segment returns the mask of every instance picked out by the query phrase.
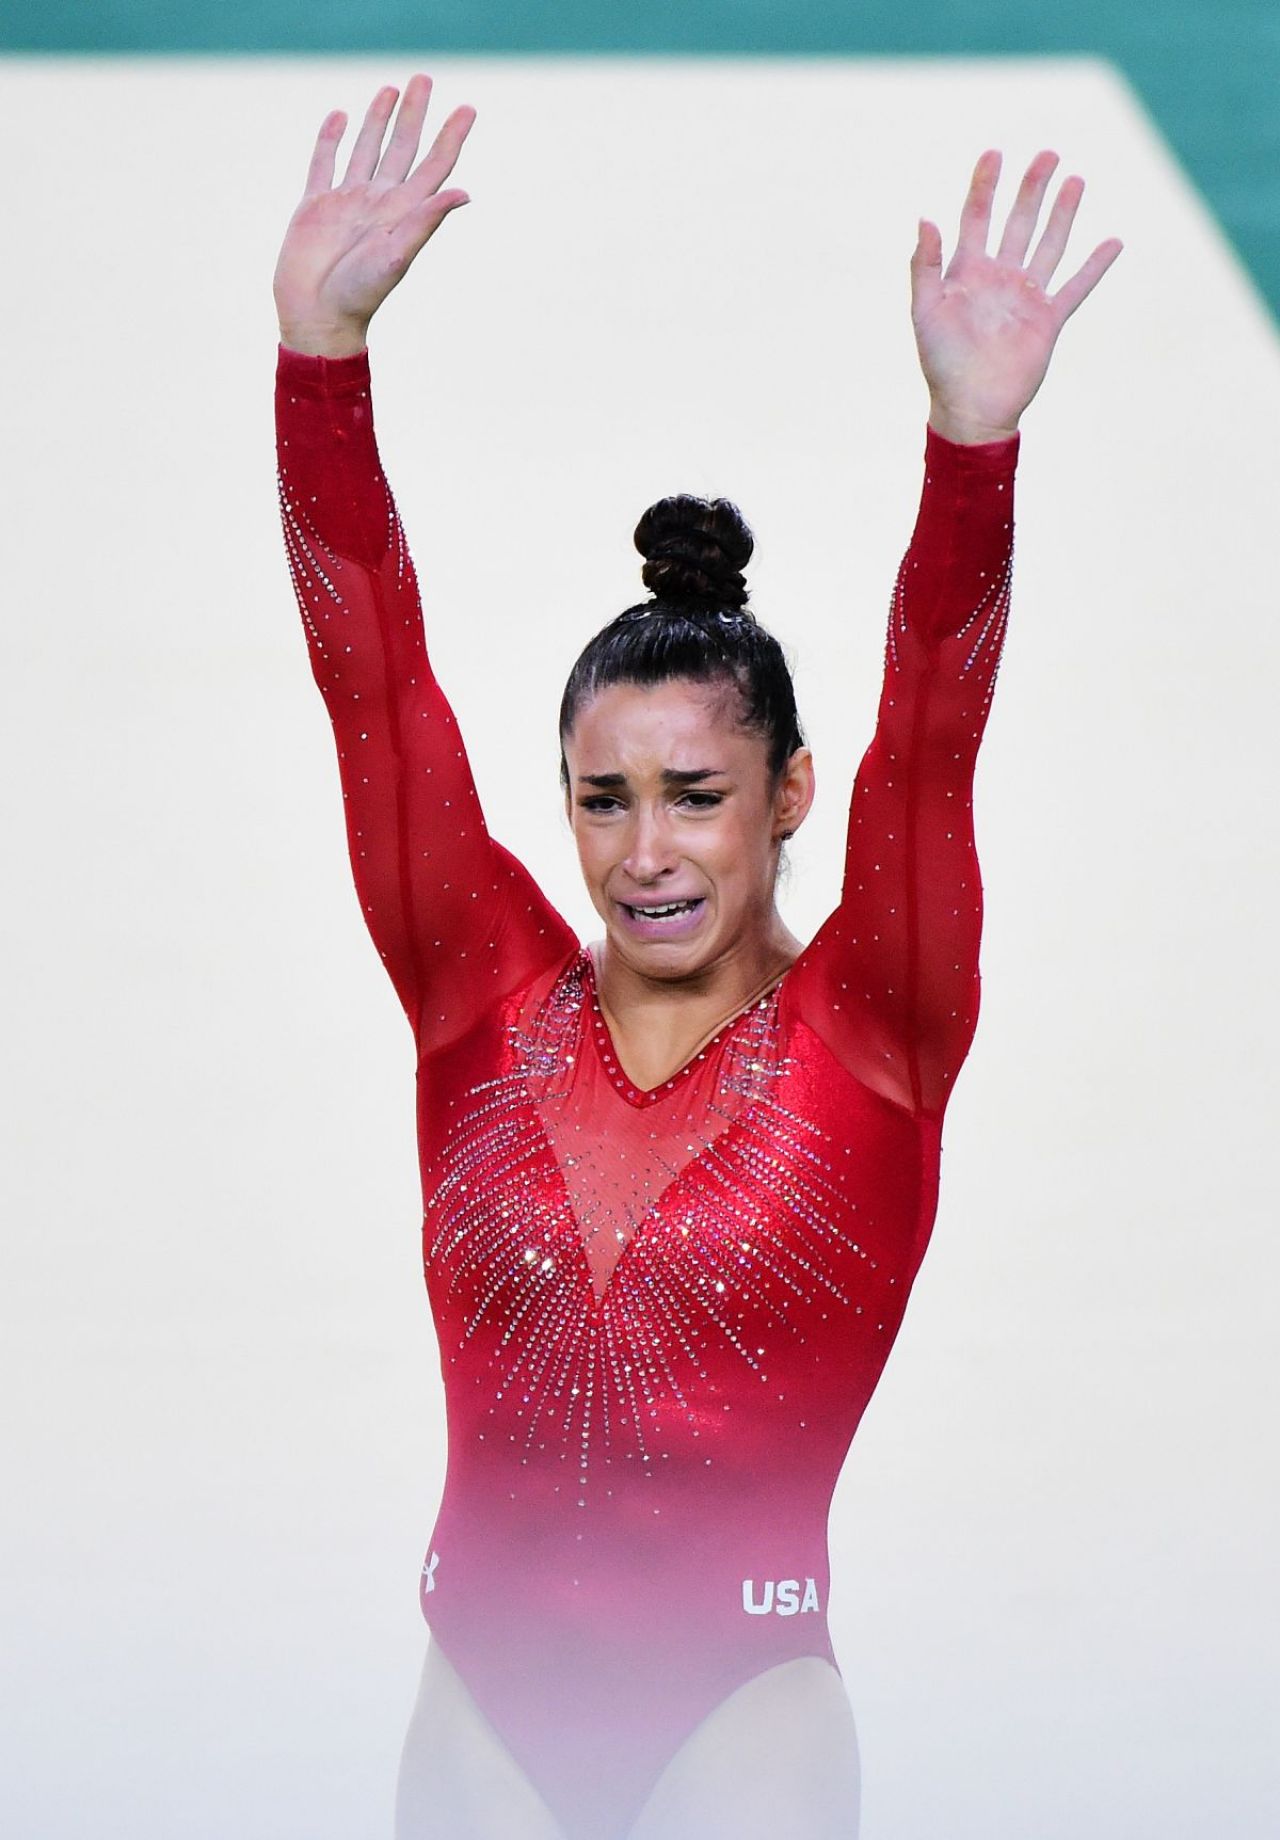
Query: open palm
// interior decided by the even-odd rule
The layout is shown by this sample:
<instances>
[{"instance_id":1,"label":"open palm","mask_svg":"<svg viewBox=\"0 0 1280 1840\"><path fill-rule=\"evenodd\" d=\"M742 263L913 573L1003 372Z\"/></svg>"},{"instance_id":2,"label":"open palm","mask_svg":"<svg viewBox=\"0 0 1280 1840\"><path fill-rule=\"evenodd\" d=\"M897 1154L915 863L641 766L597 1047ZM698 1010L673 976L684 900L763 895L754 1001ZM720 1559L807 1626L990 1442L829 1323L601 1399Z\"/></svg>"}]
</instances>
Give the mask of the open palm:
<instances>
[{"instance_id":1,"label":"open palm","mask_svg":"<svg viewBox=\"0 0 1280 1840\"><path fill-rule=\"evenodd\" d=\"M962 212L956 250L943 273L941 236L935 224L923 220L912 262L912 315L921 364L932 395L931 423L945 436L964 441L996 440L1010 435L1044 379L1060 330L1120 253L1123 244L1113 237L1099 245L1070 279L1051 295L1049 285L1063 257L1084 188L1083 180L1073 176L1063 182L1036 247L1027 258L1058 156L1048 150L1037 155L1025 173L995 256L987 253L994 195L1001 168L1001 154L988 150L977 163Z\"/></svg>"},{"instance_id":2,"label":"open palm","mask_svg":"<svg viewBox=\"0 0 1280 1840\"><path fill-rule=\"evenodd\" d=\"M410 78L384 151L382 143L399 94L393 86L381 89L371 103L355 141L344 178L334 185L337 150L348 121L340 110L327 116L319 131L302 198L288 226L276 268L274 290L283 343L294 349L337 356L362 349L372 316L449 212L470 200L465 191L440 189L451 173L476 114L465 104L449 114L425 157L414 166L432 87L430 78L419 74Z\"/></svg>"}]
</instances>

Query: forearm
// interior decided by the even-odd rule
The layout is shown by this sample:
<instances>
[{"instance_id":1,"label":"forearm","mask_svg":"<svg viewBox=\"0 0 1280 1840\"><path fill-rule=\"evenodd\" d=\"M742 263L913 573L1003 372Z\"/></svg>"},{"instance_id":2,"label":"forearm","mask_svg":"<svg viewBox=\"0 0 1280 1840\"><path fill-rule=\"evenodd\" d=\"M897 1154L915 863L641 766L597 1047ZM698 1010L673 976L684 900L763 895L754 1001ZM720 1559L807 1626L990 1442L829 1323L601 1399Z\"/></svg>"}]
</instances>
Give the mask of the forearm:
<instances>
[{"instance_id":1,"label":"forearm","mask_svg":"<svg viewBox=\"0 0 1280 1840\"><path fill-rule=\"evenodd\" d=\"M323 549L351 559L372 570L380 565L398 528L394 505L381 464L375 434L367 351L331 359L280 347L277 362L275 400L277 454L282 497L297 522L305 526Z\"/></svg>"},{"instance_id":2,"label":"forearm","mask_svg":"<svg viewBox=\"0 0 1280 1840\"><path fill-rule=\"evenodd\" d=\"M1007 585L1012 555L1014 486L1020 443L1018 435L993 443L956 443L941 435L931 424L926 436L925 474L913 536L898 574L889 631L889 662L898 663L899 645L920 644L933 653L943 640L965 632Z\"/></svg>"}]
</instances>

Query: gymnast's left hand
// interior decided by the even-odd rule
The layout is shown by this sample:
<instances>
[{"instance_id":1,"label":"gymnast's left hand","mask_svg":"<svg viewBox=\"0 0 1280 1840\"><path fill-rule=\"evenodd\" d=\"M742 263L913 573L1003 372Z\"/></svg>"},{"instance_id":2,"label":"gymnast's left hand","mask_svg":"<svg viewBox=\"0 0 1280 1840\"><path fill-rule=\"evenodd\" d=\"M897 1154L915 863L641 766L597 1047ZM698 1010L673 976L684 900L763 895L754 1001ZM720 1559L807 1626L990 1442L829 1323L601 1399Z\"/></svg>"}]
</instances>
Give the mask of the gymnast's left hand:
<instances>
[{"instance_id":1,"label":"gymnast's left hand","mask_svg":"<svg viewBox=\"0 0 1280 1840\"><path fill-rule=\"evenodd\" d=\"M1038 153L1024 175L995 255L987 254L994 196L1003 161L993 149L979 157L961 215L956 249L944 273L941 235L936 225L923 219L911 264L912 318L921 365L930 391L930 426L946 438L966 445L1010 438L1045 376L1060 331L1121 252L1121 240L1112 237L1098 245L1074 274L1050 294L1050 283L1064 255L1085 184L1075 175L1063 181L1034 250L1028 255L1058 158L1052 150Z\"/></svg>"}]
</instances>

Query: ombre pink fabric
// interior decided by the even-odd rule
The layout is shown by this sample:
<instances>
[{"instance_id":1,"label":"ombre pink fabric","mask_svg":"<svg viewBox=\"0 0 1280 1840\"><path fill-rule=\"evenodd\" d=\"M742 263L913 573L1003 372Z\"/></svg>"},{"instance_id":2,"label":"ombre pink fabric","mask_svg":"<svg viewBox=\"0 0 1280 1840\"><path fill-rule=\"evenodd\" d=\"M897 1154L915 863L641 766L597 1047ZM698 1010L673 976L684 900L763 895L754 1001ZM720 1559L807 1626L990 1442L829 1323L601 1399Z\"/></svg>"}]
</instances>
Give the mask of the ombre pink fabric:
<instances>
[{"instance_id":1,"label":"ombre pink fabric","mask_svg":"<svg viewBox=\"0 0 1280 1840\"><path fill-rule=\"evenodd\" d=\"M928 433L921 513L893 593L878 722L853 790L842 902L786 975L659 1089L637 1090L621 1070L597 1001L593 960L521 865L488 835L454 717L428 665L416 579L374 442L367 355L331 362L281 350L276 389L282 516L312 667L335 730L353 874L366 922L415 1033L425 1273L447 1399L449 1460L443 1498L423 1567L420 1605L433 1634L514 1756L573 1840L621 1838L688 1734L734 1690L767 1668L807 1654L829 1661L827 1515L842 1462L887 1358L934 1222L943 1113L977 1024L982 903L970 794L1008 615L1016 441L966 449Z\"/></svg>"}]
</instances>

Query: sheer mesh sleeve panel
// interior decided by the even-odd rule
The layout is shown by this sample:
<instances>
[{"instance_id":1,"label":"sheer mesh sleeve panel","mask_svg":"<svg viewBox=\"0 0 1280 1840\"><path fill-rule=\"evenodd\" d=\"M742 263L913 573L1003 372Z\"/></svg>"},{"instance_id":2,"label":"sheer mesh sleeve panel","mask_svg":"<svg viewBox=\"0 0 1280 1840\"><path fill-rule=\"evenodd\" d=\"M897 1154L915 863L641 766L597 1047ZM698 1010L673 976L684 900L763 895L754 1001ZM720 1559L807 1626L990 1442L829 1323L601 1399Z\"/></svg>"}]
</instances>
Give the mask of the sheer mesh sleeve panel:
<instances>
[{"instance_id":1,"label":"sheer mesh sleeve panel","mask_svg":"<svg viewBox=\"0 0 1280 1840\"><path fill-rule=\"evenodd\" d=\"M576 938L517 860L489 837L455 717L428 664L417 579L376 447L367 353L337 361L310 357L280 348L276 387L277 452L284 537L313 674L328 710L336 741L351 866L364 917L424 1054L460 1036L494 1003L575 948Z\"/></svg>"},{"instance_id":2,"label":"sheer mesh sleeve panel","mask_svg":"<svg viewBox=\"0 0 1280 1840\"><path fill-rule=\"evenodd\" d=\"M941 1114L972 1041L979 1008L982 893L973 827L972 790L977 754L988 716L1008 617L1013 549L1013 486L1019 439L975 447L952 444L928 430L923 493L913 539L899 571L890 610L883 685L875 734L858 771L851 805L841 902L792 970L793 994L802 1015L855 1077L914 1113Z\"/></svg>"}]
</instances>

